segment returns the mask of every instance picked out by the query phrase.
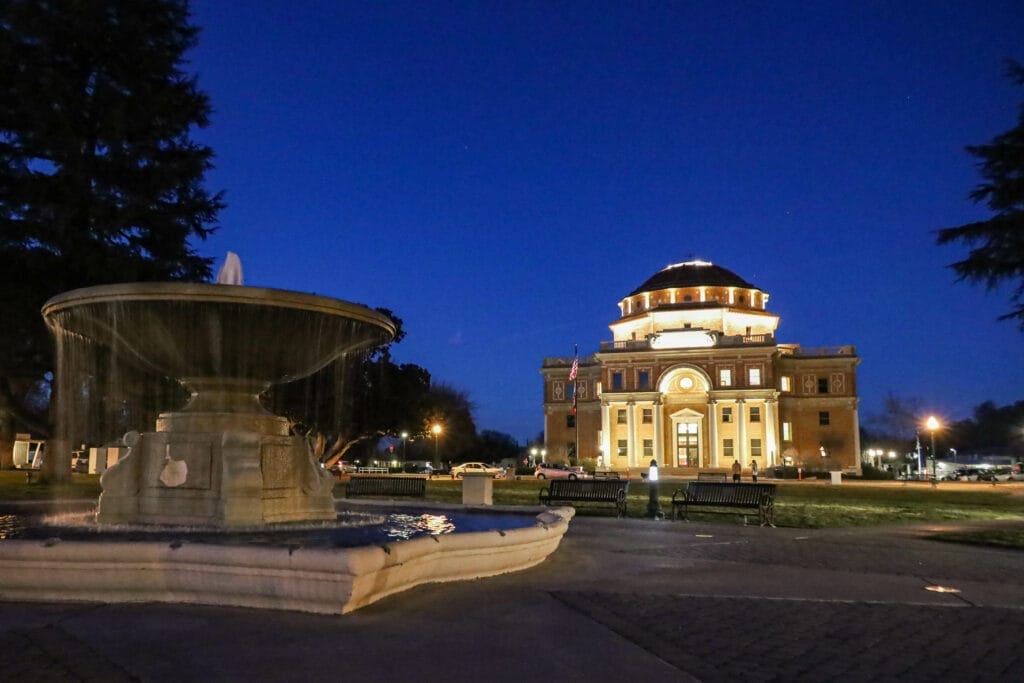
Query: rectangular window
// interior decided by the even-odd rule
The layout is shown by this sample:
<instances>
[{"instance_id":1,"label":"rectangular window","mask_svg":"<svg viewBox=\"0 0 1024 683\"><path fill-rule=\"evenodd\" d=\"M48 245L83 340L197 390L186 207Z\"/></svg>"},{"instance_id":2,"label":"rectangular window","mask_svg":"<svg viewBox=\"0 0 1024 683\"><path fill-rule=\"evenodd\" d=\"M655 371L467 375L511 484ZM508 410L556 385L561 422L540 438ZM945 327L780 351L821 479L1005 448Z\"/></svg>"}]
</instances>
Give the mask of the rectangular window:
<instances>
[{"instance_id":1,"label":"rectangular window","mask_svg":"<svg viewBox=\"0 0 1024 683\"><path fill-rule=\"evenodd\" d=\"M729 438L723 440L723 457L730 458L734 457L734 443L733 439Z\"/></svg>"},{"instance_id":2,"label":"rectangular window","mask_svg":"<svg viewBox=\"0 0 1024 683\"><path fill-rule=\"evenodd\" d=\"M617 455L623 457L627 455L627 440L617 440Z\"/></svg>"},{"instance_id":3,"label":"rectangular window","mask_svg":"<svg viewBox=\"0 0 1024 683\"><path fill-rule=\"evenodd\" d=\"M643 455L648 458L653 456L653 439L643 439Z\"/></svg>"},{"instance_id":4,"label":"rectangular window","mask_svg":"<svg viewBox=\"0 0 1024 683\"><path fill-rule=\"evenodd\" d=\"M761 421L761 411L759 406L751 406L749 410L750 420L752 423Z\"/></svg>"},{"instance_id":5,"label":"rectangular window","mask_svg":"<svg viewBox=\"0 0 1024 683\"><path fill-rule=\"evenodd\" d=\"M643 408L642 411L642 424L651 424L653 421L653 410L649 408Z\"/></svg>"},{"instance_id":6,"label":"rectangular window","mask_svg":"<svg viewBox=\"0 0 1024 683\"><path fill-rule=\"evenodd\" d=\"M576 415L570 414L566 416L566 428L576 428Z\"/></svg>"},{"instance_id":7,"label":"rectangular window","mask_svg":"<svg viewBox=\"0 0 1024 683\"><path fill-rule=\"evenodd\" d=\"M782 422L782 437L783 441L793 441L792 430L792 422Z\"/></svg>"},{"instance_id":8,"label":"rectangular window","mask_svg":"<svg viewBox=\"0 0 1024 683\"><path fill-rule=\"evenodd\" d=\"M623 373L620 371L612 372L612 389L615 391L619 391L623 390Z\"/></svg>"},{"instance_id":9,"label":"rectangular window","mask_svg":"<svg viewBox=\"0 0 1024 683\"><path fill-rule=\"evenodd\" d=\"M719 382L720 386L725 387L732 386L732 374L731 369L727 368L723 368L719 370Z\"/></svg>"},{"instance_id":10,"label":"rectangular window","mask_svg":"<svg viewBox=\"0 0 1024 683\"><path fill-rule=\"evenodd\" d=\"M748 380L750 386L760 386L762 382L761 369L752 367L753 368L748 368Z\"/></svg>"},{"instance_id":11,"label":"rectangular window","mask_svg":"<svg viewBox=\"0 0 1024 683\"><path fill-rule=\"evenodd\" d=\"M627 424L627 411L624 409L617 409L617 424Z\"/></svg>"},{"instance_id":12,"label":"rectangular window","mask_svg":"<svg viewBox=\"0 0 1024 683\"><path fill-rule=\"evenodd\" d=\"M751 440L750 444L751 458L757 458L762 457L762 439L756 438Z\"/></svg>"},{"instance_id":13,"label":"rectangular window","mask_svg":"<svg viewBox=\"0 0 1024 683\"><path fill-rule=\"evenodd\" d=\"M783 375L780 379L780 390L784 392L791 392L792 388L792 377Z\"/></svg>"},{"instance_id":14,"label":"rectangular window","mask_svg":"<svg viewBox=\"0 0 1024 683\"><path fill-rule=\"evenodd\" d=\"M646 370L640 370L638 373L638 388L642 390L650 388L650 372Z\"/></svg>"},{"instance_id":15,"label":"rectangular window","mask_svg":"<svg viewBox=\"0 0 1024 683\"><path fill-rule=\"evenodd\" d=\"M828 411L822 411L818 413L819 421L819 426L828 426L830 423L830 415Z\"/></svg>"},{"instance_id":16,"label":"rectangular window","mask_svg":"<svg viewBox=\"0 0 1024 683\"><path fill-rule=\"evenodd\" d=\"M722 408L722 423L731 423L733 415L732 408L727 406Z\"/></svg>"},{"instance_id":17,"label":"rectangular window","mask_svg":"<svg viewBox=\"0 0 1024 683\"><path fill-rule=\"evenodd\" d=\"M817 381L818 389L818 393L826 394L829 393L829 389L828 378L818 378Z\"/></svg>"}]
</instances>

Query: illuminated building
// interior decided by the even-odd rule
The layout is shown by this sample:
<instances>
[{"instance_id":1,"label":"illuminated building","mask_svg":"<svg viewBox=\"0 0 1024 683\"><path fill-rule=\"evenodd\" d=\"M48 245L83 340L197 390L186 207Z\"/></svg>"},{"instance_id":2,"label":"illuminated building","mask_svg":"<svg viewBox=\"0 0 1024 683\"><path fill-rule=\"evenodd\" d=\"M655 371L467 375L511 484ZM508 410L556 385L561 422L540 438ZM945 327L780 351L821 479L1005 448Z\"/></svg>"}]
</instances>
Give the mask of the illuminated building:
<instances>
[{"instance_id":1,"label":"illuminated building","mask_svg":"<svg viewBox=\"0 0 1024 683\"><path fill-rule=\"evenodd\" d=\"M653 458L668 473L705 468L729 468L737 459L746 470L755 460L761 469L785 463L810 469L855 470L859 468L858 402L855 371L859 360L852 345L813 349L775 340L779 317L768 311L769 294L726 269L701 260L675 264L658 272L619 302L620 317L610 325L613 340L601 342L598 353L580 359L576 381L568 381L573 358L548 358L543 361L545 440L551 458L573 458L578 440L580 459L596 459L598 467L618 470L647 467Z\"/></svg>"}]
</instances>

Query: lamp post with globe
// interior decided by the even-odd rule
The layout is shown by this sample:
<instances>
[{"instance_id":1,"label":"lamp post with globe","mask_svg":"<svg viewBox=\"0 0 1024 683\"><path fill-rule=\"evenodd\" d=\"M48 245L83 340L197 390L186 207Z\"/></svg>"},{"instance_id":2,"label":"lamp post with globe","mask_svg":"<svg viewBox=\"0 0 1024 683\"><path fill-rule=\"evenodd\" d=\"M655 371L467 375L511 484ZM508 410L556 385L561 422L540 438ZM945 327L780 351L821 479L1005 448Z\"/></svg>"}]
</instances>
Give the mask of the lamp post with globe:
<instances>
[{"instance_id":1,"label":"lamp post with globe","mask_svg":"<svg viewBox=\"0 0 1024 683\"><path fill-rule=\"evenodd\" d=\"M435 456L434 460L436 469L440 469L440 462L438 456L438 439L443 430L442 424L436 422L431 426L430 430L433 435L435 443Z\"/></svg>"}]
</instances>

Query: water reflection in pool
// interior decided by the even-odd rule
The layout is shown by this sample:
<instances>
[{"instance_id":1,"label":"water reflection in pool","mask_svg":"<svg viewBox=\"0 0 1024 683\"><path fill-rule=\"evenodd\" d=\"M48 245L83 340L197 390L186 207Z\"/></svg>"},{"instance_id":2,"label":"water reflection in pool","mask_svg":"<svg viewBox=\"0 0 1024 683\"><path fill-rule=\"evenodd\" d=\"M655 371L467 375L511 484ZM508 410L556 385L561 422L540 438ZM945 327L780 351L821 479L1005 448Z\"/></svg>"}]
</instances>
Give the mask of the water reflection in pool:
<instances>
[{"instance_id":1,"label":"water reflection in pool","mask_svg":"<svg viewBox=\"0 0 1024 683\"><path fill-rule=\"evenodd\" d=\"M535 523L534 514L520 514L452 511L416 512L409 511L369 512L348 511L340 513L336 523L284 524L258 528L223 531L145 526L98 527L94 521L94 511L40 515L15 512L0 513L0 538L25 540L58 538L62 540L99 540L111 542L184 541L195 543L249 545L282 545L290 547L321 548L355 547L410 539L421 536L475 531L506 530L531 526Z\"/></svg>"}]
</instances>

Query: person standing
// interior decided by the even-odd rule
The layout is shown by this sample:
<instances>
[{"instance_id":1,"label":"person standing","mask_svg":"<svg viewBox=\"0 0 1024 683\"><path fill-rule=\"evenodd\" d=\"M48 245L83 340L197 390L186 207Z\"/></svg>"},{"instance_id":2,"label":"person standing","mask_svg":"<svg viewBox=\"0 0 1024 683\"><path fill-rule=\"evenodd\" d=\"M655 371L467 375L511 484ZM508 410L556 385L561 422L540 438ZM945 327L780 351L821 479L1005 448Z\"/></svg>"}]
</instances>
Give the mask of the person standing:
<instances>
[{"instance_id":1,"label":"person standing","mask_svg":"<svg viewBox=\"0 0 1024 683\"><path fill-rule=\"evenodd\" d=\"M741 466L738 460L734 460L732 467L732 479L734 483L739 483L741 478Z\"/></svg>"},{"instance_id":2,"label":"person standing","mask_svg":"<svg viewBox=\"0 0 1024 683\"><path fill-rule=\"evenodd\" d=\"M751 471L753 483L757 483L758 475L759 471L757 462L752 460Z\"/></svg>"}]
</instances>

